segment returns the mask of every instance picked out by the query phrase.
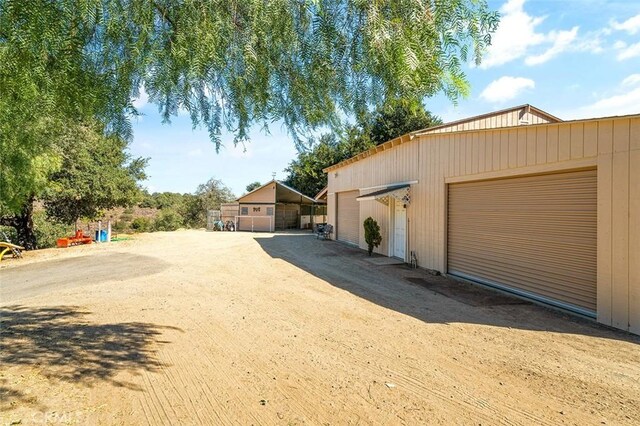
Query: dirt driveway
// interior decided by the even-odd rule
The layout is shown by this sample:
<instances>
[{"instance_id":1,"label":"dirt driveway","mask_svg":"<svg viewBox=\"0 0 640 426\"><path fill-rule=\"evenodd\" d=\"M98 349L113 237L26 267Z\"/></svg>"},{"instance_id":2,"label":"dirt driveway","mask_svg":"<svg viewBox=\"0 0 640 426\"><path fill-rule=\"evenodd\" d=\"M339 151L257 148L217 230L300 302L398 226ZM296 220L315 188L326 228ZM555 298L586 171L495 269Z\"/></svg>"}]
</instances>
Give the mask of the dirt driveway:
<instances>
[{"instance_id":1,"label":"dirt driveway","mask_svg":"<svg viewBox=\"0 0 640 426\"><path fill-rule=\"evenodd\" d=\"M1 336L0 361L0 419L1 423L142 424L455 424L640 424L640 339L580 319L401 266L372 266L361 251L301 234L207 233L201 230L142 235L133 241L30 253L25 260L3 262L0 271Z\"/></svg>"}]
</instances>

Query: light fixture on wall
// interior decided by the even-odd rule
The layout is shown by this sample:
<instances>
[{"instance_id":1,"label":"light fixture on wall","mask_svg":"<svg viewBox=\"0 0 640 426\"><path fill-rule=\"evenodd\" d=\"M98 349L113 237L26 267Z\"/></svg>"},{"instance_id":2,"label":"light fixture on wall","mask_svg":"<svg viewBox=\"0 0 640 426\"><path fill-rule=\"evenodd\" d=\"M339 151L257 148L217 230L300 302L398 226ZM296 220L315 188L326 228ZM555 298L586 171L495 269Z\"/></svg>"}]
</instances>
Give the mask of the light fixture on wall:
<instances>
[{"instance_id":1,"label":"light fixture on wall","mask_svg":"<svg viewBox=\"0 0 640 426\"><path fill-rule=\"evenodd\" d=\"M335 172L334 175L335 178L339 177L338 176L338 172Z\"/></svg>"}]
</instances>

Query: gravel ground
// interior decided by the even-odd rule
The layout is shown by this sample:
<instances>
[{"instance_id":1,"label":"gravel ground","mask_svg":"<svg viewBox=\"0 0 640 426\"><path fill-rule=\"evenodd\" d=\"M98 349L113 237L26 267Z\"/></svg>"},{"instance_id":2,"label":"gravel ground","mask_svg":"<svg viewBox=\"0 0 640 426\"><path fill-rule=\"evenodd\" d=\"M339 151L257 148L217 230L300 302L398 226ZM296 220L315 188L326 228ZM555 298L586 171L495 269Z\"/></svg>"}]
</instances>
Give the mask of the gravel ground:
<instances>
[{"instance_id":1,"label":"gravel ground","mask_svg":"<svg viewBox=\"0 0 640 426\"><path fill-rule=\"evenodd\" d=\"M24 260L7 259L0 264L0 423L6 424L268 424L640 424L640 338L575 317L404 266L379 266L369 263L364 252L329 241L319 241L307 234L209 233L202 231L142 234L130 241L27 253Z\"/></svg>"}]
</instances>

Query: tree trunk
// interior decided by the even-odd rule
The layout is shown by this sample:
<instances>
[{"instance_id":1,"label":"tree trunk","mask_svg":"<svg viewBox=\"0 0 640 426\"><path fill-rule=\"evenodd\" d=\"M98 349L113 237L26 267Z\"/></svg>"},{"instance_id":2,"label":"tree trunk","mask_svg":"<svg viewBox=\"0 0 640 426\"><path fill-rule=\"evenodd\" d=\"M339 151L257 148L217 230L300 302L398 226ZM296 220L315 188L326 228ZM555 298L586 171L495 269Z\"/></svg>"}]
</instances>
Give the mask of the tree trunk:
<instances>
[{"instance_id":1,"label":"tree trunk","mask_svg":"<svg viewBox=\"0 0 640 426\"><path fill-rule=\"evenodd\" d=\"M33 222L33 208L34 200L32 196L24 205L20 213L10 217L3 217L0 221L0 225L12 227L16 230L17 236L17 241L12 242L24 247L28 250L32 250L37 248L37 242Z\"/></svg>"}]
</instances>

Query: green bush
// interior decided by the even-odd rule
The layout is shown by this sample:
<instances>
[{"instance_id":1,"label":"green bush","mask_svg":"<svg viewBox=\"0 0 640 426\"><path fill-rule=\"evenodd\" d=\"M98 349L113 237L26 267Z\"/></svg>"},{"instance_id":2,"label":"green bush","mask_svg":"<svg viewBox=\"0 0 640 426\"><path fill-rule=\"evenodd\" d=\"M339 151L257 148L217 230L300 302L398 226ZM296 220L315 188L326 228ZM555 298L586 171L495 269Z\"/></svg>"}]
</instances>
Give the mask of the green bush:
<instances>
[{"instance_id":1,"label":"green bush","mask_svg":"<svg viewBox=\"0 0 640 426\"><path fill-rule=\"evenodd\" d=\"M0 226L0 231L3 231L11 242L16 243L17 241L17 234L14 228L12 227L4 226ZM4 241L4 237L0 234L0 240Z\"/></svg>"},{"instance_id":2,"label":"green bush","mask_svg":"<svg viewBox=\"0 0 640 426\"><path fill-rule=\"evenodd\" d=\"M167 209L163 209L159 214L154 223L154 227L156 231L174 231L179 228L183 225L182 221L182 217L176 212L172 210Z\"/></svg>"},{"instance_id":3,"label":"green bush","mask_svg":"<svg viewBox=\"0 0 640 426\"><path fill-rule=\"evenodd\" d=\"M42 210L34 212L33 216L34 230L36 237L38 248L47 248L56 246L57 239L64 237L73 235L75 231L75 227L71 225L62 224L47 217L46 212Z\"/></svg>"},{"instance_id":4,"label":"green bush","mask_svg":"<svg viewBox=\"0 0 640 426\"><path fill-rule=\"evenodd\" d=\"M133 216L134 215L125 213L121 215L119 219L122 221L129 222L130 222L133 220Z\"/></svg>"},{"instance_id":5,"label":"green bush","mask_svg":"<svg viewBox=\"0 0 640 426\"><path fill-rule=\"evenodd\" d=\"M130 228L130 223L126 221L119 220L112 223L112 231L115 232L127 232Z\"/></svg>"},{"instance_id":6,"label":"green bush","mask_svg":"<svg viewBox=\"0 0 640 426\"><path fill-rule=\"evenodd\" d=\"M132 208L128 208L123 211L124 214L130 215L134 213L134 209Z\"/></svg>"},{"instance_id":7,"label":"green bush","mask_svg":"<svg viewBox=\"0 0 640 426\"><path fill-rule=\"evenodd\" d=\"M132 229L136 232L148 232L152 230L153 225L151 219L146 217L136 217L131 223L131 229Z\"/></svg>"},{"instance_id":8,"label":"green bush","mask_svg":"<svg viewBox=\"0 0 640 426\"><path fill-rule=\"evenodd\" d=\"M380 227L374 219L369 216L364 222L365 238L368 248L368 253L371 257L374 247L378 247L382 241L382 237L380 233Z\"/></svg>"}]
</instances>

